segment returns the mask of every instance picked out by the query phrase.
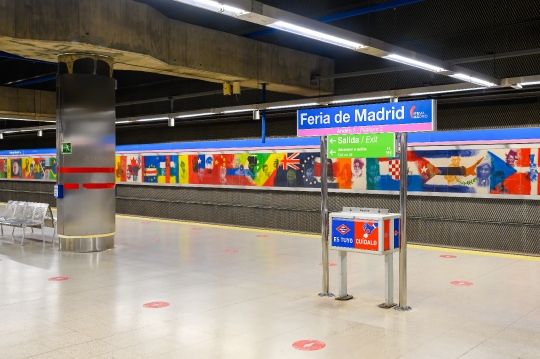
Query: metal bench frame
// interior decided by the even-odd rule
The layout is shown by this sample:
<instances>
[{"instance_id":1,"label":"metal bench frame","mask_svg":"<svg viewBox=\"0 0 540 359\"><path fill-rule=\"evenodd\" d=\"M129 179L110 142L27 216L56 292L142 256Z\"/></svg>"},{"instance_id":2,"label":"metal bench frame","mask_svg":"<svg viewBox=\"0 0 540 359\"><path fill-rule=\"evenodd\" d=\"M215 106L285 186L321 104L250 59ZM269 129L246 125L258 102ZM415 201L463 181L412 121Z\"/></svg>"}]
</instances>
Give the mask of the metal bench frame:
<instances>
[{"instance_id":1,"label":"metal bench frame","mask_svg":"<svg viewBox=\"0 0 540 359\"><path fill-rule=\"evenodd\" d=\"M0 217L0 229L2 236L4 235L3 230L3 226L13 227L12 235L14 244L15 243L14 232L16 228L23 228L23 233L21 241L21 246L24 245L24 241L26 228L31 228L32 232L34 228L41 228L43 243L45 243L44 227L48 225L54 227L54 232L51 241L54 245L54 239L56 235L56 221L53 216L49 205L44 203L25 202L17 201L9 201L6 208L4 215Z\"/></svg>"}]
</instances>

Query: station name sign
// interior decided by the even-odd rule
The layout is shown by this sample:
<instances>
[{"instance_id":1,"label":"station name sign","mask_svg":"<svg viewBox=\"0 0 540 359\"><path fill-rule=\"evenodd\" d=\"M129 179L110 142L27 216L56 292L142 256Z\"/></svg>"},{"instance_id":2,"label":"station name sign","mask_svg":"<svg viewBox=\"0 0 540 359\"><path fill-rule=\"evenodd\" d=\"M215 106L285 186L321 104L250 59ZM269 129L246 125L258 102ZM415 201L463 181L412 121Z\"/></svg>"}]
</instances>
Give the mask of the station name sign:
<instances>
[{"instance_id":1,"label":"station name sign","mask_svg":"<svg viewBox=\"0 0 540 359\"><path fill-rule=\"evenodd\" d=\"M431 100L413 101L375 104L302 110L297 111L297 134L300 137L353 134L393 132L420 132L436 130L436 100Z\"/></svg>"}]
</instances>

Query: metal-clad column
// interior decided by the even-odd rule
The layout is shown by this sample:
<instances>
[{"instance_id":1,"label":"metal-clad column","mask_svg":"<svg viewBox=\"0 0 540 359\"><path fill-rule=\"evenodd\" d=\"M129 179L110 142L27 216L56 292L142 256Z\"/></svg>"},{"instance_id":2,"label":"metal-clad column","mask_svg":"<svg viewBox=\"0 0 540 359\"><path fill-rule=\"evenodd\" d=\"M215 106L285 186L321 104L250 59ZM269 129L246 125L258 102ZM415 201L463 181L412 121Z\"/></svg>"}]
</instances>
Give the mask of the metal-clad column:
<instances>
[{"instance_id":1,"label":"metal-clad column","mask_svg":"<svg viewBox=\"0 0 540 359\"><path fill-rule=\"evenodd\" d=\"M63 186L65 197L57 199L58 217L58 233L60 240L60 250L70 252L89 252L102 251L114 247L115 217L116 208L115 199L115 96L116 82L112 77L114 61L109 57L91 54L59 54L59 66L57 80L57 148L58 170L57 183Z\"/></svg>"}]
</instances>

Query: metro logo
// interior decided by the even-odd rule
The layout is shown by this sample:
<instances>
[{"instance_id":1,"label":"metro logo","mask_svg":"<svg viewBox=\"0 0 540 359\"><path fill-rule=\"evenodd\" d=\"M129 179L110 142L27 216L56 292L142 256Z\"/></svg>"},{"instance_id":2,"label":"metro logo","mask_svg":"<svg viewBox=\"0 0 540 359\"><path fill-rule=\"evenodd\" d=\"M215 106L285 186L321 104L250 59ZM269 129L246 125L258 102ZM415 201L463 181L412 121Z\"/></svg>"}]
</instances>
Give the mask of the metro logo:
<instances>
[{"instance_id":1,"label":"metro logo","mask_svg":"<svg viewBox=\"0 0 540 359\"><path fill-rule=\"evenodd\" d=\"M351 231L350 230L346 225L342 224L336 228L337 231L342 235L344 235Z\"/></svg>"},{"instance_id":2,"label":"metro logo","mask_svg":"<svg viewBox=\"0 0 540 359\"><path fill-rule=\"evenodd\" d=\"M414 118L414 112L416 108L417 107L413 105L410 110L410 117L413 118Z\"/></svg>"}]
</instances>

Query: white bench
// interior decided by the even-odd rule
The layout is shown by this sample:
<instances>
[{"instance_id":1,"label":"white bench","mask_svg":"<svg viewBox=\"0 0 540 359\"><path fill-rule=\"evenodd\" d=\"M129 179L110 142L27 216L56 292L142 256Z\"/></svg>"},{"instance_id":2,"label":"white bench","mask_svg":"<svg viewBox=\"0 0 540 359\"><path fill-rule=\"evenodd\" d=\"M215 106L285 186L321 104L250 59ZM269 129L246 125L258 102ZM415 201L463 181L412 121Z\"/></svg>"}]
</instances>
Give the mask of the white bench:
<instances>
[{"instance_id":1,"label":"white bench","mask_svg":"<svg viewBox=\"0 0 540 359\"><path fill-rule=\"evenodd\" d=\"M31 228L32 232L34 228L41 228L43 242L45 242L44 227L51 227L55 229L51 240L52 244L56 235L56 221L53 216L52 211L49 205L44 203L40 203L16 201L8 201L4 215L0 217L0 230L3 237L3 226L13 227L12 235L14 243L15 241L14 234L15 228L23 228L23 233L21 241L21 245L24 245L24 241L26 228Z\"/></svg>"}]
</instances>

